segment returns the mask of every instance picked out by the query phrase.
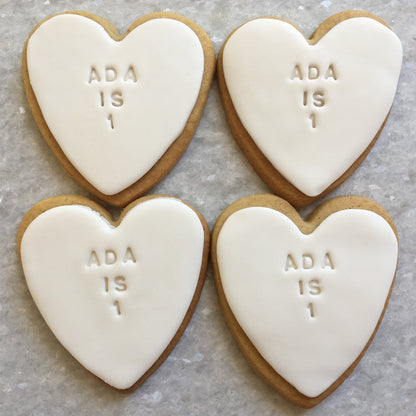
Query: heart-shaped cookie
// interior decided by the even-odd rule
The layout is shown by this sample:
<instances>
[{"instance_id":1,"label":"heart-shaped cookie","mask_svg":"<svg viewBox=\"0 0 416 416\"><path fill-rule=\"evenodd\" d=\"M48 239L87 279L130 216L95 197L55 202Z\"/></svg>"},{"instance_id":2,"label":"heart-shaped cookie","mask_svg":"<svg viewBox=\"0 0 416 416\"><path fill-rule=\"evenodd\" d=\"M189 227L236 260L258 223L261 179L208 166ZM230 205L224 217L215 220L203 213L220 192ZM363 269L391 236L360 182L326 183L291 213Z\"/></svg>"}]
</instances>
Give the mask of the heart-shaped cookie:
<instances>
[{"instance_id":1,"label":"heart-shaped cookie","mask_svg":"<svg viewBox=\"0 0 416 416\"><path fill-rule=\"evenodd\" d=\"M402 47L398 38L387 25L374 15L358 11L346 11L333 16L323 22L309 40L291 23L275 18L261 18L249 21L232 32L221 49L218 61L218 78L223 104L232 133L247 158L259 175L274 192L298 206L304 205L327 193L345 180L365 158L381 132L390 110L398 82L402 58Z\"/></svg>"},{"instance_id":2,"label":"heart-shaped cookie","mask_svg":"<svg viewBox=\"0 0 416 416\"><path fill-rule=\"evenodd\" d=\"M286 201L272 195L257 195L240 200L228 207L218 219L213 232L212 256L220 302L228 325L242 351L255 371L284 396L303 407L312 407L332 393L355 368L375 335L385 310L393 284L398 256L398 242L394 224L386 212L374 202L360 197L341 197L330 200L315 211L306 223Z\"/></svg>"},{"instance_id":3,"label":"heart-shaped cookie","mask_svg":"<svg viewBox=\"0 0 416 416\"><path fill-rule=\"evenodd\" d=\"M114 205L123 206L148 190L171 170L187 147L197 127L204 108L215 68L215 53L208 35L195 23L181 16L168 12L150 14L134 22L125 35L120 35L110 22L86 12L70 12L50 17L39 24L30 35L23 50L23 74L25 87L30 107L41 132L57 158L74 178L91 193Z\"/></svg>"},{"instance_id":4,"label":"heart-shaped cookie","mask_svg":"<svg viewBox=\"0 0 416 416\"><path fill-rule=\"evenodd\" d=\"M208 254L209 236L208 227L200 214L180 200L165 196L143 198L130 204L115 224L101 207L85 198L73 196L50 198L35 205L23 219L18 232L18 245L25 277L34 301L51 330L66 349L89 371L113 387L120 389L136 387L155 371L173 349L186 327L196 306L203 285Z\"/></svg>"}]
</instances>

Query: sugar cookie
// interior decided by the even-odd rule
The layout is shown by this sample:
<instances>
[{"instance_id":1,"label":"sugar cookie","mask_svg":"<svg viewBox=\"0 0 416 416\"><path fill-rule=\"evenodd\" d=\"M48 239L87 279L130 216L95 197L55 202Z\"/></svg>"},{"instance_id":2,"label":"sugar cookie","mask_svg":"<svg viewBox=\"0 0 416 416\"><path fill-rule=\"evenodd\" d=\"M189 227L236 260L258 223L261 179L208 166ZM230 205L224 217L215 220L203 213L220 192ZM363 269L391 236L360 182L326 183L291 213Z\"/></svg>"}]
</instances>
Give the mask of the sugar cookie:
<instances>
[{"instance_id":1,"label":"sugar cookie","mask_svg":"<svg viewBox=\"0 0 416 416\"><path fill-rule=\"evenodd\" d=\"M360 11L345 11L331 17L323 22L309 40L291 23L277 18L268 17L251 20L233 31L222 47L218 60L218 81L223 104L232 133L250 163L271 190L297 206L302 206L329 192L345 180L362 162L379 136L391 108L399 77L402 58L402 49L400 41L390 28L376 16Z\"/></svg>"},{"instance_id":2,"label":"sugar cookie","mask_svg":"<svg viewBox=\"0 0 416 416\"><path fill-rule=\"evenodd\" d=\"M23 75L28 102L40 130L52 151L71 176L89 191L103 200L114 205L123 206L145 192L159 181L172 169L191 141L203 112L215 68L215 54L212 43L201 27L185 17L166 12L150 14L135 21L124 35L120 35L110 22L87 12L68 12L45 19L30 34L23 51Z\"/></svg>"},{"instance_id":3,"label":"sugar cookie","mask_svg":"<svg viewBox=\"0 0 416 416\"><path fill-rule=\"evenodd\" d=\"M219 217L213 231L212 257L219 298L226 321L241 350L254 370L279 392L300 406L312 407L328 396L348 377L360 360L374 337L383 316L391 292L396 270L398 251L397 233L391 219L385 211L373 201L359 197L338 197L323 203L305 223L286 201L271 195L255 195L238 201L227 208Z\"/></svg>"},{"instance_id":4,"label":"sugar cookie","mask_svg":"<svg viewBox=\"0 0 416 416\"><path fill-rule=\"evenodd\" d=\"M105 210L88 199L75 196L62 196L41 201L26 214L18 231L18 245L24 273L33 299L49 327L64 347L89 371L113 387L123 390L138 386L161 365L182 335L194 311L202 289L208 257L209 231L203 217L186 203L172 197L164 196L144 197L132 203L125 209L117 222L113 222Z\"/></svg>"}]
</instances>

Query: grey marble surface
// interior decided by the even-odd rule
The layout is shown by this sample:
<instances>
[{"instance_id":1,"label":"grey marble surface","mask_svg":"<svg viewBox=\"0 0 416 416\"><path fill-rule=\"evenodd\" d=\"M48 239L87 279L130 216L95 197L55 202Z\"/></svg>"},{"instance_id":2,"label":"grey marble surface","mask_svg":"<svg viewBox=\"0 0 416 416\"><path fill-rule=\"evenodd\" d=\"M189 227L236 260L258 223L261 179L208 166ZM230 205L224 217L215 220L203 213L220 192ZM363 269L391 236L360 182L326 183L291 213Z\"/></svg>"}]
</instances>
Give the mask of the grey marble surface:
<instances>
[{"instance_id":1,"label":"grey marble surface","mask_svg":"<svg viewBox=\"0 0 416 416\"><path fill-rule=\"evenodd\" d=\"M182 0L158 1L106 1L0 0L0 140L1 144L0 171L0 414L5 416L30 415L187 415L381 415L414 415L416 398L416 277L415 270L416 166L415 162L416 92L416 3L412 0L377 1L373 0L275 1L222 0L199 1ZM21 52L25 39L37 22L49 15L66 10L85 10L108 18L123 32L137 18L150 12L169 10L185 15L200 24L212 38L217 52L230 31L248 19L264 15L274 15L293 21L309 36L320 22L336 12L355 8L368 10L382 17L401 38L404 48L404 61L396 99L388 122L377 143L365 161L348 180L329 196L355 194L371 198L382 205L394 219L400 235L400 257L396 284L384 319L373 343L356 369L340 388L314 409L304 410L291 404L270 388L252 372L225 326L217 299L210 265L201 299L189 326L169 358L141 387L128 395L114 391L83 369L57 341L41 317L29 294L16 251L15 234L22 217L31 206L44 198L65 193L88 195L60 166L40 135L26 102L21 75ZM230 203L246 195L268 191L240 152L229 131L220 102L217 85L214 81L205 112L193 141L173 171L150 192L176 195L194 206L205 216L211 228L218 214ZM307 214L311 206L301 211Z\"/></svg>"}]
</instances>

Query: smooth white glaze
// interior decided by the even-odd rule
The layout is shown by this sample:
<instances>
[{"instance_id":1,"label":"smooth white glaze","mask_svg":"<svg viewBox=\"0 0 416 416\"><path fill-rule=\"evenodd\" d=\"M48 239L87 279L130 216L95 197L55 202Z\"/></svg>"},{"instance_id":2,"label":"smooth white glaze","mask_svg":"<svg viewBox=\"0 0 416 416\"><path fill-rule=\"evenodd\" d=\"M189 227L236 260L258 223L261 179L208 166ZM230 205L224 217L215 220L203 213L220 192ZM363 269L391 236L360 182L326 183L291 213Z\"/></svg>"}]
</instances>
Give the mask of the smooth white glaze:
<instances>
[{"instance_id":1,"label":"smooth white glaze","mask_svg":"<svg viewBox=\"0 0 416 416\"><path fill-rule=\"evenodd\" d=\"M399 77L402 58L402 47L399 39L389 28L370 18L359 17L346 20L335 26L315 45L311 46L302 34L292 25L284 21L268 18L257 19L244 24L231 35L224 48L223 59L224 76L233 104L242 123L255 143L277 170L291 183L306 195L315 196L320 194L349 168L372 141L387 116L393 101ZM309 66L319 68L319 78L309 80ZM311 78L316 78L317 70L311 68ZM313 99L313 93L319 94ZM310 118L313 112L315 119Z\"/></svg>"},{"instance_id":2,"label":"smooth white glaze","mask_svg":"<svg viewBox=\"0 0 416 416\"><path fill-rule=\"evenodd\" d=\"M317 397L341 376L360 354L374 331L383 309L395 273L398 251L397 239L392 229L382 217L371 211L355 209L339 211L327 217L311 235L302 234L293 222L280 212L264 207L252 207L235 212L225 222L219 234L217 244L217 257L221 279L227 301L237 321L258 351L276 372L303 394L309 397ZM311 268L311 256L314 263Z\"/></svg>"},{"instance_id":3,"label":"smooth white glaze","mask_svg":"<svg viewBox=\"0 0 416 416\"><path fill-rule=\"evenodd\" d=\"M62 206L50 209L34 219L26 229L21 242L21 255L24 272L32 296L47 324L58 339L71 354L90 371L109 384L120 389L125 389L133 385L156 361L171 341L182 322L194 295L200 272L204 242L204 231L197 214L182 202L172 198L162 197L143 202L129 211L118 227L113 227L96 212L87 207L79 205ZM105 264L105 253L107 249L107 263L114 262L114 255L108 251L116 252L117 260L114 264ZM124 277L116 282L115 277ZM93 249L96 255L91 255Z\"/></svg>"},{"instance_id":4,"label":"smooth white glaze","mask_svg":"<svg viewBox=\"0 0 416 416\"><path fill-rule=\"evenodd\" d=\"M101 25L90 19L79 15L64 14L53 17L39 26L29 39L27 50L27 63L30 82L48 127L66 156L82 176L102 193L111 195L119 192L138 180L155 164L183 130L198 97L204 69L204 55L200 41L191 28L179 21L166 18L153 19L137 27L120 42L114 41ZM104 81L107 67L107 77L108 81ZM112 121L108 118L111 113Z\"/></svg>"}]
</instances>

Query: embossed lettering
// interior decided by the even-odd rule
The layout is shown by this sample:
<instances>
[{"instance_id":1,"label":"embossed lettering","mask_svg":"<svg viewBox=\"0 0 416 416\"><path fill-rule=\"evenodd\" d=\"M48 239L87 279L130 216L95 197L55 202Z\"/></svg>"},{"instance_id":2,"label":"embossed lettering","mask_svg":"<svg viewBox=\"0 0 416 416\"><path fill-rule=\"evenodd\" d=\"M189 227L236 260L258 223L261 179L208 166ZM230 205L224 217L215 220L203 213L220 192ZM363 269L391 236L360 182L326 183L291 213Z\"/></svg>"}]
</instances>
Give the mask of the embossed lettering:
<instances>
[{"instance_id":1,"label":"embossed lettering","mask_svg":"<svg viewBox=\"0 0 416 416\"><path fill-rule=\"evenodd\" d=\"M117 80L118 76L117 71L114 66L107 66L104 68L103 77L105 82L113 82ZM115 91L111 93L111 103L114 107L118 107L122 106L124 102L122 92L120 91ZM129 66L124 77L124 81L129 81L135 83L137 82L137 76L133 66ZM93 66L92 65L90 72L89 81L88 81L90 85L93 81L100 82L102 81L102 77L100 75L98 70ZM104 93L100 90L100 105L102 108L105 104L105 97ZM114 130L114 125L111 114L107 117L110 122L110 127Z\"/></svg>"},{"instance_id":2,"label":"embossed lettering","mask_svg":"<svg viewBox=\"0 0 416 416\"><path fill-rule=\"evenodd\" d=\"M326 69L321 67L315 64L310 64L302 69L301 64L296 64L292 71L290 75L290 80L316 80L320 78L326 80L331 78L334 80L338 80L337 74L335 70L334 64L330 63Z\"/></svg>"},{"instance_id":3,"label":"embossed lettering","mask_svg":"<svg viewBox=\"0 0 416 416\"><path fill-rule=\"evenodd\" d=\"M307 306L307 310L308 309L310 314L310 318L314 318L315 317L314 306L313 308L313 303L309 303Z\"/></svg>"},{"instance_id":4,"label":"embossed lettering","mask_svg":"<svg viewBox=\"0 0 416 416\"><path fill-rule=\"evenodd\" d=\"M107 265L111 265L117 262L117 256L115 251L113 250L106 250L105 253L105 264Z\"/></svg>"},{"instance_id":5,"label":"embossed lettering","mask_svg":"<svg viewBox=\"0 0 416 416\"><path fill-rule=\"evenodd\" d=\"M90 254L90 256L88 262L88 267L90 267L94 265L99 266L101 265L98 257L95 251L93 249Z\"/></svg>"},{"instance_id":6,"label":"embossed lettering","mask_svg":"<svg viewBox=\"0 0 416 416\"><path fill-rule=\"evenodd\" d=\"M133 66L131 64L128 69L124 77L124 81L131 81L134 83L138 82L137 81L137 78L136 73Z\"/></svg>"},{"instance_id":7,"label":"embossed lettering","mask_svg":"<svg viewBox=\"0 0 416 416\"><path fill-rule=\"evenodd\" d=\"M292 80L296 79L303 80L303 76L299 65L297 63L294 68L290 77L291 81Z\"/></svg>"},{"instance_id":8,"label":"embossed lettering","mask_svg":"<svg viewBox=\"0 0 416 416\"><path fill-rule=\"evenodd\" d=\"M299 288L299 293L300 295L304 295L306 290L309 295L311 295L315 296L320 294L321 292L321 288L319 279L312 279L307 281L305 285L304 280L300 279L298 282Z\"/></svg>"},{"instance_id":9,"label":"embossed lettering","mask_svg":"<svg viewBox=\"0 0 416 416\"><path fill-rule=\"evenodd\" d=\"M334 270L335 268L333 260L330 252L326 252L321 256L316 256L309 253L305 253L300 256L296 258L294 255L290 254L287 255L284 267L284 271L288 272L292 272L299 269L301 270L320 269L324 270L327 269Z\"/></svg>"},{"instance_id":10,"label":"embossed lettering","mask_svg":"<svg viewBox=\"0 0 416 416\"><path fill-rule=\"evenodd\" d=\"M320 74L319 69L316 65L309 65L308 68L308 78L309 80L313 80L318 79Z\"/></svg>"},{"instance_id":11,"label":"embossed lettering","mask_svg":"<svg viewBox=\"0 0 416 416\"><path fill-rule=\"evenodd\" d=\"M109 67L105 67L105 81L108 82L113 82L116 80L117 76L117 72L115 68L111 66L107 66Z\"/></svg>"},{"instance_id":12,"label":"embossed lettering","mask_svg":"<svg viewBox=\"0 0 416 416\"><path fill-rule=\"evenodd\" d=\"M108 277L104 277L104 288L105 292L109 292L109 281Z\"/></svg>"},{"instance_id":13,"label":"embossed lettering","mask_svg":"<svg viewBox=\"0 0 416 416\"><path fill-rule=\"evenodd\" d=\"M115 301L114 301L113 305L116 309L117 315L121 315L121 309L120 304L118 300L117 300Z\"/></svg>"},{"instance_id":14,"label":"embossed lettering","mask_svg":"<svg viewBox=\"0 0 416 416\"><path fill-rule=\"evenodd\" d=\"M126 280L124 276L118 276L114 278L115 290L118 291L126 291L127 289L127 285Z\"/></svg>"},{"instance_id":15,"label":"embossed lettering","mask_svg":"<svg viewBox=\"0 0 416 416\"><path fill-rule=\"evenodd\" d=\"M111 92L109 102L110 100L110 104L114 107L121 107L124 103L123 95L121 91L118 90L116 91ZM108 100L105 93L102 91L100 91L100 97L99 95L100 105L102 107L104 107L106 102ZM112 114L110 113L108 117L109 122L110 120L111 128L115 128L112 120Z\"/></svg>"},{"instance_id":16,"label":"embossed lettering","mask_svg":"<svg viewBox=\"0 0 416 416\"><path fill-rule=\"evenodd\" d=\"M304 294L303 281L304 280L299 280L299 291L300 295L303 295Z\"/></svg>"},{"instance_id":17,"label":"embossed lettering","mask_svg":"<svg viewBox=\"0 0 416 416\"><path fill-rule=\"evenodd\" d=\"M308 102L308 100L309 92L305 90L303 94L303 106L307 106Z\"/></svg>"},{"instance_id":18,"label":"embossed lettering","mask_svg":"<svg viewBox=\"0 0 416 416\"><path fill-rule=\"evenodd\" d=\"M93 67L91 67L89 79L89 83L91 84L93 80L94 81L100 82L101 80L101 78L99 74L95 68Z\"/></svg>"},{"instance_id":19,"label":"embossed lettering","mask_svg":"<svg viewBox=\"0 0 416 416\"><path fill-rule=\"evenodd\" d=\"M95 66L91 66L89 74L88 83L92 85L93 81L100 83L115 83L119 89L112 91L98 91L98 106L102 108L110 106L118 108L123 106L125 102L123 94L122 83L137 84L138 82L138 75L136 70L133 65L129 65L127 69L123 68L116 69L116 66L110 65L97 69ZM108 125L110 130L115 130L116 124L112 113L107 113L105 121Z\"/></svg>"},{"instance_id":20,"label":"embossed lettering","mask_svg":"<svg viewBox=\"0 0 416 416\"><path fill-rule=\"evenodd\" d=\"M91 250L88 260L87 266L90 267L96 266L97 270L101 270L100 267L103 267L103 273L98 278L97 284L98 288L105 297L121 295L122 292L128 293L129 283L128 279L122 274L115 274L118 273L122 273L122 268L125 267L131 269L137 262L137 257L134 252L132 247L127 246L125 250L118 250L110 248L105 250ZM112 304L115 309L117 315L122 315L122 307L120 301L116 298ZM92 270L92 275L95 276L97 271ZM114 275L111 275L111 271L113 271Z\"/></svg>"},{"instance_id":21,"label":"embossed lettering","mask_svg":"<svg viewBox=\"0 0 416 416\"><path fill-rule=\"evenodd\" d=\"M127 247L125 251L117 252L113 249L108 249L100 253L98 250L92 250L90 253L87 265L90 267L94 265L99 266L103 264L108 265L113 265L117 263L117 262L125 264L126 263L133 263L133 264L137 262L137 258L132 248L133 247Z\"/></svg>"},{"instance_id":22,"label":"embossed lettering","mask_svg":"<svg viewBox=\"0 0 416 416\"><path fill-rule=\"evenodd\" d=\"M304 81L306 89L303 90L300 101L303 107L310 107L312 106L317 109L324 107L326 104L326 93L324 89L312 91L309 88L317 83L312 82L318 79L328 81L330 80L337 81L338 77L334 64L330 63L327 68L315 64L303 65L303 69L299 63L295 65L289 77L290 80L295 80ZM311 129L317 129L317 117L315 112L313 112L308 115L304 114L310 122Z\"/></svg>"},{"instance_id":23,"label":"embossed lettering","mask_svg":"<svg viewBox=\"0 0 416 416\"><path fill-rule=\"evenodd\" d=\"M315 107L323 107L325 104L324 92L322 91L314 91L312 94L312 100L313 98L312 105ZM303 99L302 103L305 108L308 104L309 102L309 95L310 95L309 91L305 90L303 93Z\"/></svg>"},{"instance_id":24,"label":"embossed lettering","mask_svg":"<svg viewBox=\"0 0 416 416\"><path fill-rule=\"evenodd\" d=\"M289 269L297 270L297 266L294 260L290 254L288 254L287 257L285 267L285 271L289 271Z\"/></svg>"},{"instance_id":25,"label":"embossed lettering","mask_svg":"<svg viewBox=\"0 0 416 416\"><path fill-rule=\"evenodd\" d=\"M319 295L321 292L320 281L317 279L313 279L309 281L309 294L312 295Z\"/></svg>"},{"instance_id":26,"label":"embossed lettering","mask_svg":"<svg viewBox=\"0 0 416 416\"><path fill-rule=\"evenodd\" d=\"M102 75L100 75L100 71L95 68L97 67L91 66L88 82L90 85L93 81L100 82L102 81L107 82L113 82L117 80L117 79L121 80L125 82L137 83L138 81L137 71L135 69L133 65L129 66L126 71L123 78L120 76L115 67L110 65L100 69Z\"/></svg>"},{"instance_id":27,"label":"embossed lettering","mask_svg":"<svg viewBox=\"0 0 416 416\"><path fill-rule=\"evenodd\" d=\"M302 265L303 269L312 269L314 265L314 261L312 256L308 254L304 254L303 256L302 254Z\"/></svg>"},{"instance_id":28,"label":"embossed lettering","mask_svg":"<svg viewBox=\"0 0 416 416\"><path fill-rule=\"evenodd\" d=\"M107 277L104 277L104 290L107 294L110 290L114 290L118 292L125 291L127 290L127 282L125 277L123 276L116 276L116 277L112 279Z\"/></svg>"},{"instance_id":29,"label":"embossed lettering","mask_svg":"<svg viewBox=\"0 0 416 416\"><path fill-rule=\"evenodd\" d=\"M316 126L316 117L314 113L312 113L309 117L309 119L311 122L312 129L313 127L315 130Z\"/></svg>"},{"instance_id":30,"label":"embossed lettering","mask_svg":"<svg viewBox=\"0 0 416 416\"><path fill-rule=\"evenodd\" d=\"M132 250L130 247L127 247L123 260L124 263L126 263L130 261L134 263L136 263L136 259Z\"/></svg>"},{"instance_id":31,"label":"embossed lettering","mask_svg":"<svg viewBox=\"0 0 416 416\"><path fill-rule=\"evenodd\" d=\"M318 273L323 273L324 276L329 277L335 268L332 256L329 251L325 251L324 254L317 255L316 253L304 253L296 257L292 254L287 254L284 270L290 275L295 277L296 281L292 283L298 286L295 291L301 299L319 299L319 297L325 290L322 280ZM314 302L309 302L306 307L309 313L309 318L316 318L316 312ZM308 277L312 271L316 275L312 277Z\"/></svg>"},{"instance_id":32,"label":"embossed lettering","mask_svg":"<svg viewBox=\"0 0 416 416\"><path fill-rule=\"evenodd\" d=\"M324 93L321 91L315 91L313 94L313 105L316 107L323 107L325 104Z\"/></svg>"},{"instance_id":33,"label":"embossed lettering","mask_svg":"<svg viewBox=\"0 0 416 416\"><path fill-rule=\"evenodd\" d=\"M335 70L333 64L330 64L328 68L324 78L326 79L333 78L333 80L337 80L337 76L335 72Z\"/></svg>"},{"instance_id":34,"label":"embossed lettering","mask_svg":"<svg viewBox=\"0 0 416 416\"><path fill-rule=\"evenodd\" d=\"M334 264L330 255L329 252L326 252L322 262L322 269L324 269L328 268L334 270Z\"/></svg>"},{"instance_id":35,"label":"embossed lettering","mask_svg":"<svg viewBox=\"0 0 416 416\"><path fill-rule=\"evenodd\" d=\"M111 93L111 103L114 107L118 107L122 106L124 102L123 99L122 92L118 91L115 91Z\"/></svg>"},{"instance_id":36,"label":"embossed lettering","mask_svg":"<svg viewBox=\"0 0 416 416\"><path fill-rule=\"evenodd\" d=\"M114 125L113 118L112 114L110 113L107 118L108 123L109 122L111 130L112 129L114 129Z\"/></svg>"}]
</instances>

